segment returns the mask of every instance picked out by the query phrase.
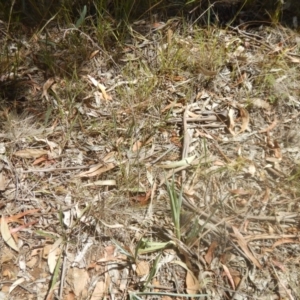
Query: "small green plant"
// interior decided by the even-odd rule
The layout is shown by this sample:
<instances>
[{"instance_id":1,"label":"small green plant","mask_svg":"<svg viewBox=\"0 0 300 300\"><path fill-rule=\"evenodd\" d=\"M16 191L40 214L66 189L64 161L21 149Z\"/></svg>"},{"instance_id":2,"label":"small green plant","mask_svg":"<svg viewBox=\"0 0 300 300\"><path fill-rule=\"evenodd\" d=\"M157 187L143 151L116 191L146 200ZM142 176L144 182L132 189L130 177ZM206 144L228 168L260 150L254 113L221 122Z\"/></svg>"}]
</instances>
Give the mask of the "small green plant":
<instances>
[{"instance_id":1,"label":"small green plant","mask_svg":"<svg viewBox=\"0 0 300 300\"><path fill-rule=\"evenodd\" d=\"M168 181L166 181L168 194L169 195L171 210L172 218L174 225L174 229L176 238L180 240L181 238L181 233L180 228L181 230L180 222L180 218L182 203L182 198L183 190L182 188L179 194L178 193L175 184L174 173L173 176L171 184L170 185Z\"/></svg>"}]
</instances>

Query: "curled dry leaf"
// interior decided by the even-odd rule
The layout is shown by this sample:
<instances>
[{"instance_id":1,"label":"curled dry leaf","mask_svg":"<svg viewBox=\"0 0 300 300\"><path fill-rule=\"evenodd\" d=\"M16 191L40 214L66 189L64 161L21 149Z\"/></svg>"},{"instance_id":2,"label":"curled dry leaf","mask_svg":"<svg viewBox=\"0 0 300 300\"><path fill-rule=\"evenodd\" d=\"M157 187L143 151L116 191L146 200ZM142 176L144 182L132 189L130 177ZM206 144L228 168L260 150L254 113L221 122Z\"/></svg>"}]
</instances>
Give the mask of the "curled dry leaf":
<instances>
[{"instance_id":1,"label":"curled dry leaf","mask_svg":"<svg viewBox=\"0 0 300 300\"><path fill-rule=\"evenodd\" d=\"M97 55L100 51L101 50L96 50L94 51L90 54L89 59L91 59Z\"/></svg>"},{"instance_id":2,"label":"curled dry leaf","mask_svg":"<svg viewBox=\"0 0 300 300\"><path fill-rule=\"evenodd\" d=\"M95 87L99 88L99 89L101 92L103 96L103 97L106 101L111 100L111 97L107 94L105 86L97 81L96 79L89 75L88 76L88 77Z\"/></svg>"},{"instance_id":3,"label":"curled dry leaf","mask_svg":"<svg viewBox=\"0 0 300 300\"><path fill-rule=\"evenodd\" d=\"M20 278L16 280L11 286L9 290L9 293L11 293L18 285L22 284L25 280L25 278Z\"/></svg>"},{"instance_id":4,"label":"curled dry leaf","mask_svg":"<svg viewBox=\"0 0 300 300\"><path fill-rule=\"evenodd\" d=\"M254 257L250 250L249 250L247 242L239 231L235 226L232 226L234 233L233 235L237 238L237 242L238 244L244 252L246 256L247 256L249 260L251 260L254 264L256 266L260 269L262 269L262 267L258 260Z\"/></svg>"},{"instance_id":5,"label":"curled dry leaf","mask_svg":"<svg viewBox=\"0 0 300 300\"><path fill-rule=\"evenodd\" d=\"M213 258L214 252L218 245L219 244L215 241L213 241L209 247L209 248L205 256L205 261L209 264L210 264Z\"/></svg>"},{"instance_id":6,"label":"curled dry leaf","mask_svg":"<svg viewBox=\"0 0 300 300\"><path fill-rule=\"evenodd\" d=\"M233 289L235 290L235 284L233 279L228 268L227 267L227 266L222 264L222 266L227 277L228 277L229 281L230 282Z\"/></svg>"},{"instance_id":7,"label":"curled dry leaf","mask_svg":"<svg viewBox=\"0 0 300 300\"><path fill-rule=\"evenodd\" d=\"M161 112L162 113L175 107L181 107L179 108L183 107L183 104L182 103L178 103L174 101L174 102L169 103L169 104L162 109Z\"/></svg>"},{"instance_id":8,"label":"curled dry leaf","mask_svg":"<svg viewBox=\"0 0 300 300\"><path fill-rule=\"evenodd\" d=\"M15 242L15 241L12 236L6 220L5 217L2 216L1 221L1 234L4 241L7 245L16 251L19 252L19 249Z\"/></svg>"},{"instance_id":9,"label":"curled dry leaf","mask_svg":"<svg viewBox=\"0 0 300 300\"><path fill-rule=\"evenodd\" d=\"M193 295L197 293L199 289L199 283L197 279L192 273L190 270L187 270L186 279L186 292L191 295L191 294Z\"/></svg>"},{"instance_id":10,"label":"curled dry leaf","mask_svg":"<svg viewBox=\"0 0 300 300\"><path fill-rule=\"evenodd\" d=\"M50 78L44 83L43 87L42 98L45 97L48 102L49 100L48 89L50 88L55 81L55 79L54 78Z\"/></svg>"},{"instance_id":11,"label":"curled dry leaf","mask_svg":"<svg viewBox=\"0 0 300 300\"><path fill-rule=\"evenodd\" d=\"M240 106L236 107L238 108L240 113L240 117L242 121L241 129L237 132L235 132L236 123L235 122L235 118L234 116L235 112L233 108L230 108L228 112L229 124L229 125L228 129L233 136L235 136L249 129L249 124L250 118L249 114L247 110Z\"/></svg>"},{"instance_id":12,"label":"curled dry leaf","mask_svg":"<svg viewBox=\"0 0 300 300\"><path fill-rule=\"evenodd\" d=\"M102 163L95 166L93 167L89 170L81 173L75 176L76 177L93 177L99 175L108 171L114 168L115 168L115 164L111 163L108 163L104 165Z\"/></svg>"},{"instance_id":13,"label":"curled dry leaf","mask_svg":"<svg viewBox=\"0 0 300 300\"><path fill-rule=\"evenodd\" d=\"M249 129L249 125L250 117L248 111L242 107L238 107L240 112L240 114L242 121L242 125L240 131L237 133L241 133L248 129Z\"/></svg>"},{"instance_id":14,"label":"curled dry leaf","mask_svg":"<svg viewBox=\"0 0 300 300\"><path fill-rule=\"evenodd\" d=\"M266 128L259 131L259 133L265 133L265 132L267 133L274 129L276 127L277 123L277 119L275 119L272 123L271 125L270 125Z\"/></svg>"}]
</instances>

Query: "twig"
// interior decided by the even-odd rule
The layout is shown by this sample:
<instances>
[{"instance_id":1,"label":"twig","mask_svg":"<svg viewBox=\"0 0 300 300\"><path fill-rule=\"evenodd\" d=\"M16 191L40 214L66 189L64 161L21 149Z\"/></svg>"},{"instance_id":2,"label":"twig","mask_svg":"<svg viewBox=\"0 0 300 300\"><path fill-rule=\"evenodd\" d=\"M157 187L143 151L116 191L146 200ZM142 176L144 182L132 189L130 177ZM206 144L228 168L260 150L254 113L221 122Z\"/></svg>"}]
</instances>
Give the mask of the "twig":
<instances>
[{"instance_id":1,"label":"twig","mask_svg":"<svg viewBox=\"0 0 300 300\"><path fill-rule=\"evenodd\" d=\"M91 165L86 165L84 166L79 166L69 167L53 168L37 169L33 169L22 171L24 173L42 172L51 172L60 171L71 170L86 169L91 167Z\"/></svg>"},{"instance_id":2,"label":"twig","mask_svg":"<svg viewBox=\"0 0 300 300\"><path fill-rule=\"evenodd\" d=\"M61 275L60 288L59 295L59 299L63 299L64 284L66 271L67 255L65 254L64 256L62 270Z\"/></svg>"},{"instance_id":3,"label":"twig","mask_svg":"<svg viewBox=\"0 0 300 300\"><path fill-rule=\"evenodd\" d=\"M274 268L273 264L271 265L275 275L277 278L277 279L281 285L288 296L290 300L294 300L294 298L286 287L285 285L280 278L277 273L275 268ZM281 294L280 296L282 296Z\"/></svg>"},{"instance_id":4,"label":"twig","mask_svg":"<svg viewBox=\"0 0 300 300\"><path fill-rule=\"evenodd\" d=\"M187 157L189 148L190 141L190 137L187 128L187 121L188 111L188 107L186 106L183 116L183 121L182 119L183 125L183 145L182 156L182 160L183 160ZM182 182L186 181L185 180L186 172L184 168L182 171Z\"/></svg>"},{"instance_id":5,"label":"twig","mask_svg":"<svg viewBox=\"0 0 300 300\"><path fill-rule=\"evenodd\" d=\"M216 116L202 117L198 116L200 117L194 118L190 118L186 117L185 121L188 122L203 122L212 121L216 121L218 120ZM183 119L179 118L175 118L167 120L167 123L180 123L184 121Z\"/></svg>"},{"instance_id":6,"label":"twig","mask_svg":"<svg viewBox=\"0 0 300 300\"><path fill-rule=\"evenodd\" d=\"M246 219L258 221L264 221L279 222L278 217L259 216L258 216L247 216ZM295 213L291 215L283 218L279 221L284 221L286 223L295 223L295 217L299 216L298 215L298 213Z\"/></svg>"}]
</instances>

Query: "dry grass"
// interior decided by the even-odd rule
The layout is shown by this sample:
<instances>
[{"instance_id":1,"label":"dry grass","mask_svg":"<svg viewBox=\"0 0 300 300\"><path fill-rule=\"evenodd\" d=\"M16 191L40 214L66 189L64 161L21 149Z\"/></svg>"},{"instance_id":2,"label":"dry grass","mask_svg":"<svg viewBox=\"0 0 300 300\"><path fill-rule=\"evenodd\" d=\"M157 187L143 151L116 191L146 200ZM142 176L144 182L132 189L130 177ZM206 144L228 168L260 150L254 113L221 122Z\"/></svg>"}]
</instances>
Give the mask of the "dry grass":
<instances>
[{"instance_id":1,"label":"dry grass","mask_svg":"<svg viewBox=\"0 0 300 300\"><path fill-rule=\"evenodd\" d=\"M297 299L299 288L299 179L299 46L297 33L280 26L247 29L210 27L202 28L177 18L170 20L161 27L147 19L133 24L127 22L123 35L115 21L97 12L102 24L85 17L78 28L50 22L42 31L11 40L4 36L1 52L1 79L0 146L2 163L0 177L1 199L1 293L12 299L99 299L104 298L159 299L186 297L213 299Z\"/></svg>"}]
</instances>

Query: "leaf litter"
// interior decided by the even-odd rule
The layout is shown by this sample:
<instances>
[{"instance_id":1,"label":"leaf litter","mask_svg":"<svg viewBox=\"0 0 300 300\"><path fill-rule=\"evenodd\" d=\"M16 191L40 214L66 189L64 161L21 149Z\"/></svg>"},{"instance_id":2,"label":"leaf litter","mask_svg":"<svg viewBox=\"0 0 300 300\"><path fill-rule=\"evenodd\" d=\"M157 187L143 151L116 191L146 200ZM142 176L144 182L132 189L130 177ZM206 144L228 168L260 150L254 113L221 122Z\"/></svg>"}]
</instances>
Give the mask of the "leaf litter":
<instances>
[{"instance_id":1,"label":"leaf litter","mask_svg":"<svg viewBox=\"0 0 300 300\"><path fill-rule=\"evenodd\" d=\"M206 295L207 299L261 299L281 297L297 298L299 291L299 173L299 81L297 44L291 32L283 27L214 29L191 27L188 35L182 34L179 20L151 28L146 35L130 30L130 42L122 49L112 49L119 58L113 64L106 62L106 52L88 35L80 35L88 53L84 66L78 69L78 80L70 79L68 62L48 73L33 60L17 70L20 76L27 76L35 82L24 90L24 97L33 99L20 108L27 113L19 114L20 109L8 106L1 110L1 219L2 253L1 292L13 299L27 298L48 299L97 299L108 296L120 299L130 295L167 298L181 296ZM173 224L168 190L169 185L182 201L180 219ZM69 39L77 30L49 28L58 40ZM57 50L58 64L65 53L74 49L64 41L65 49ZM45 38L40 32L34 37L42 42ZM36 43L32 50L38 54L40 45ZM146 21L136 26L148 27ZM83 40L94 41L88 44Z\"/></svg>"}]
</instances>

